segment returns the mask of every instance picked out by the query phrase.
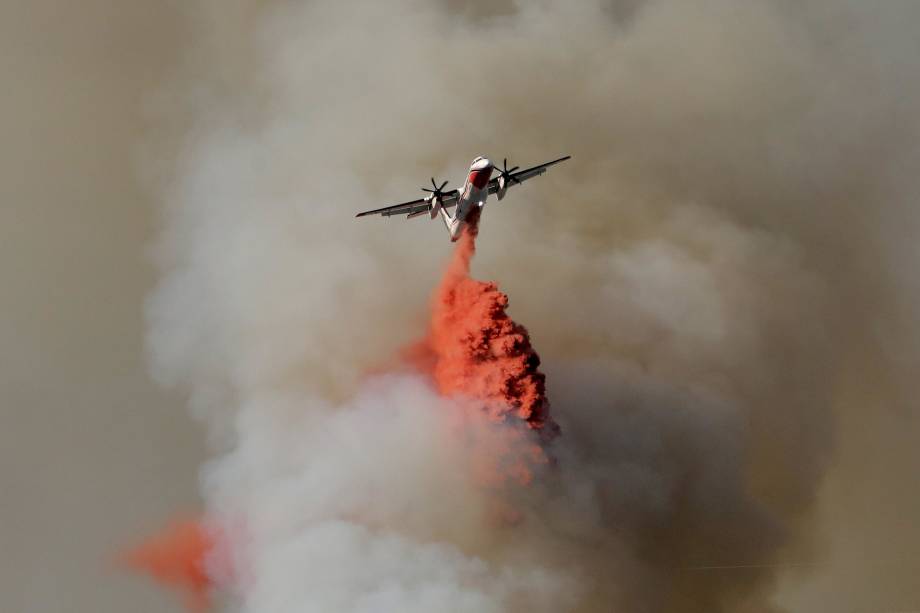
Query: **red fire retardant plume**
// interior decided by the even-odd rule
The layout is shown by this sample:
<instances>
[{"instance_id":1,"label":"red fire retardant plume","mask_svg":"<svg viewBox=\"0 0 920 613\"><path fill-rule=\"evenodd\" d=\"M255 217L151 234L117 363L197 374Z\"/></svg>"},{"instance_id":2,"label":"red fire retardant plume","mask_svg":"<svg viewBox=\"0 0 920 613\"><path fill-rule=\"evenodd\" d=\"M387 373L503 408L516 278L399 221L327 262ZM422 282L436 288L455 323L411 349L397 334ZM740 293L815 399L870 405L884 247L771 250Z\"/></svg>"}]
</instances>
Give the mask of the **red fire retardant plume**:
<instances>
[{"instance_id":1,"label":"red fire retardant plume","mask_svg":"<svg viewBox=\"0 0 920 613\"><path fill-rule=\"evenodd\" d=\"M539 371L540 359L531 345L527 329L507 316L508 296L497 289L496 283L479 281L469 277L470 261L475 252L475 241L478 231L478 214L458 241L448 268L433 298L429 335L419 346L413 347L408 357L421 369L430 374L443 395L467 397L479 404L493 420L508 423L520 419L538 433L542 442L547 443L559 434L559 426L550 418L545 386L545 375ZM542 450L535 451L542 456Z\"/></svg>"},{"instance_id":2,"label":"red fire retardant plume","mask_svg":"<svg viewBox=\"0 0 920 613\"><path fill-rule=\"evenodd\" d=\"M531 345L527 330L507 316L508 297L493 283L470 279L469 269L478 230L478 211L474 211L468 227L459 240L444 276L433 297L429 333L422 342L410 348L406 356L415 367L431 376L441 394L469 399L477 410L481 409L495 422L512 424L523 422L539 435L540 443L546 444L559 434L559 426L550 418L545 388L545 375L539 371L540 359ZM176 522L121 557L128 567L149 574L162 584L186 591L190 608L197 611L207 610L212 583L205 569L205 560L214 549L215 541L198 521ZM513 436L520 430L510 430L503 442L509 447L503 457L483 457L480 465L472 468L484 484L501 485L509 478L521 483L528 483L533 478L532 467L550 462L542 446L523 436ZM506 519L513 521L516 515L512 509L506 509Z\"/></svg>"},{"instance_id":3,"label":"red fire retardant plume","mask_svg":"<svg viewBox=\"0 0 920 613\"><path fill-rule=\"evenodd\" d=\"M166 586L182 590L186 595L189 609L198 612L207 610L210 605L209 593L212 583L205 569L205 560L214 545L213 539L200 523L192 520L174 522L159 533L148 538L138 546L122 554L120 559L129 569L148 574L158 582Z\"/></svg>"}]
</instances>

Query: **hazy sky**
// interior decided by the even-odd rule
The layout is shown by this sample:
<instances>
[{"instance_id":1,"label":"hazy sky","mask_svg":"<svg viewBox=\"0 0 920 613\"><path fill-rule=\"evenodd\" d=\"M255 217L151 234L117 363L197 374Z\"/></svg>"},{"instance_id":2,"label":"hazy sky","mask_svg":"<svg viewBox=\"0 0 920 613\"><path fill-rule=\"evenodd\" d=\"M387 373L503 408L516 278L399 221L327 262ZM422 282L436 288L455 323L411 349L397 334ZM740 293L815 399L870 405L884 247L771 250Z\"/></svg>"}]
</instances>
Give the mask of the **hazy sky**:
<instances>
[{"instance_id":1,"label":"hazy sky","mask_svg":"<svg viewBox=\"0 0 920 613\"><path fill-rule=\"evenodd\" d=\"M0 5L0 135L0 270L2 305L0 317L0 388L3 400L0 444L0 609L5 611L64 612L179 611L178 601L139 578L110 571L112 554L177 511L197 510L197 466L204 453L200 429L189 419L180 399L163 393L149 380L143 354L143 300L154 279L145 252L153 234L155 214L151 199L138 183L139 146L151 124L144 119L146 101L182 55L182 18L175 5L165 2L3 1Z\"/></svg>"}]
</instances>

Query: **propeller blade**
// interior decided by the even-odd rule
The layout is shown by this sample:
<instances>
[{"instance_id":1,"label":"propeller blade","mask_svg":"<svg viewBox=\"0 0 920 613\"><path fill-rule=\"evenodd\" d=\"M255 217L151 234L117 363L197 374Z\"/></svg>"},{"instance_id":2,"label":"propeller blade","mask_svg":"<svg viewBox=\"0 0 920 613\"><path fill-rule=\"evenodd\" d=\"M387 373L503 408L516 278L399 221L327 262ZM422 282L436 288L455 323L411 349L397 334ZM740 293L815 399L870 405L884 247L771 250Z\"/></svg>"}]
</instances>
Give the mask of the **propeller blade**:
<instances>
[{"instance_id":1,"label":"propeller blade","mask_svg":"<svg viewBox=\"0 0 920 613\"><path fill-rule=\"evenodd\" d=\"M419 188L424 192L430 193L434 197L441 199L444 195L443 189L448 183L448 181L444 181L439 187L436 182L432 176L431 182L433 189L425 187Z\"/></svg>"},{"instance_id":2,"label":"propeller blade","mask_svg":"<svg viewBox=\"0 0 920 613\"><path fill-rule=\"evenodd\" d=\"M502 168L498 169L501 177L510 182L516 184L520 184L521 181L511 175L521 167L515 166L509 169L507 166L508 159L504 157L503 161Z\"/></svg>"}]
</instances>

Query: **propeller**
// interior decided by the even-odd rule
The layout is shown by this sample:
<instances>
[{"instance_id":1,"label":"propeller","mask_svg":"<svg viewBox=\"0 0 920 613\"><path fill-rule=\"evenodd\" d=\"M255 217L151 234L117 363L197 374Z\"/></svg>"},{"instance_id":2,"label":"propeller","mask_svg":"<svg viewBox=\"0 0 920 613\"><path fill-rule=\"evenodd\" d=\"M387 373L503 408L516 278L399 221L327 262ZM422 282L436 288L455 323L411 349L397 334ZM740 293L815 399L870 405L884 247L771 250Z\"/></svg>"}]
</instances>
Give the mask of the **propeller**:
<instances>
[{"instance_id":1,"label":"propeller","mask_svg":"<svg viewBox=\"0 0 920 613\"><path fill-rule=\"evenodd\" d=\"M448 184L448 181L444 181L439 187L432 176L431 180L431 184L434 189L430 189L423 187L421 191L427 192L431 194L433 199L440 200L446 195L443 191L444 187Z\"/></svg>"},{"instance_id":2,"label":"propeller","mask_svg":"<svg viewBox=\"0 0 920 613\"><path fill-rule=\"evenodd\" d=\"M509 180L514 183L520 184L520 180L511 175L520 168L519 166L515 166L508 170L507 163L507 158L504 158L503 163L503 168L498 168L496 167L501 177L505 179L506 185Z\"/></svg>"}]
</instances>

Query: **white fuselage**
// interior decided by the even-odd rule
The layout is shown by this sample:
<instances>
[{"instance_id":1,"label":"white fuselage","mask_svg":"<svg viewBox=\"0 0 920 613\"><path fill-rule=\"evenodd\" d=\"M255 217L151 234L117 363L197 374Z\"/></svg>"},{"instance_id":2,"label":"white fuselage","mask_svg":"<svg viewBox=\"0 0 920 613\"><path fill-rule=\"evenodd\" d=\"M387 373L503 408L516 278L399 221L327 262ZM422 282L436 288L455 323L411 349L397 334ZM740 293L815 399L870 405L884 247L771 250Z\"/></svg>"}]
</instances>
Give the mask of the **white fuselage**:
<instances>
[{"instance_id":1,"label":"white fuselage","mask_svg":"<svg viewBox=\"0 0 920 613\"><path fill-rule=\"evenodd\" d=\"M458 240L467 224L471 212L481 208L485 203L489 193L488 186L493 167L489 159L482 157L477 157L471 164L468 175L460 192L454 214L448 213L446 209L441 208L440 213L452 241Z\"/></svg>"}]
</instances>

